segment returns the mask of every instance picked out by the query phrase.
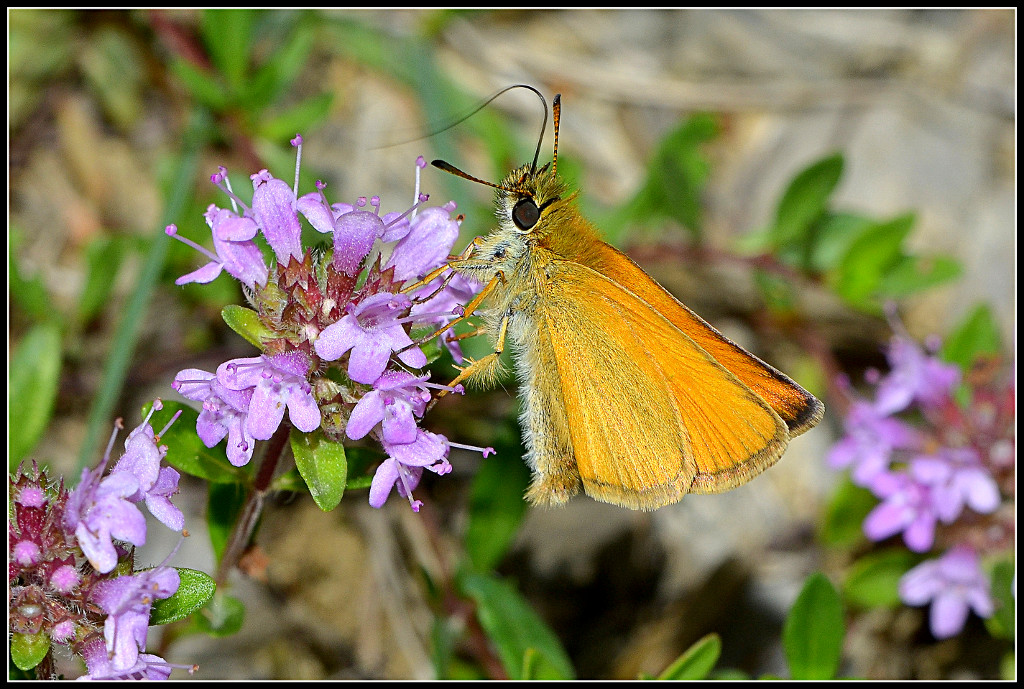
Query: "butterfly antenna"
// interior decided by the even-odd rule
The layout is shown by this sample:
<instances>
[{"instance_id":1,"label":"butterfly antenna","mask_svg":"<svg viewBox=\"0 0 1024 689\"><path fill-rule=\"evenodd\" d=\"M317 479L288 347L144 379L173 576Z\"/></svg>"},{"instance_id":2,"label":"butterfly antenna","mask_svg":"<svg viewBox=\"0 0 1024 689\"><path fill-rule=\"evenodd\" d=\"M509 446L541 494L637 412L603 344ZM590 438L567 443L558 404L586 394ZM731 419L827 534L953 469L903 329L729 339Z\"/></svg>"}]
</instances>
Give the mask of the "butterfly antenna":
<instances>
[{"instance_id":1,"label":"butterfly antenna","mask_svg":"<svg viewBox=\"0 0 1024 689\"><path fill-rule=\"evenodd\" d=\"M546 126L548 115L548 107L545 99L539 90L532 86L525 84L516 84L501 89L475 108L468 114L458 120L458 122L464 121L503 94L510 90L517 88L523 88L531 91L537 95L544 108L544 117L541 131L531 168L531 174L536 172L539 155L544 136L546 132ZM516 191L471 175L442 160L434 160L431 164L440 169L465 179L498 189L506 191ZM558 116L556 110L556 153L557 151L557 122ZM557 95L555 101L557 108L558 98Z\"/></svg>"},{"instance_id":2,"label":"butterfly antenna","mask_svg":"<svg viewBox=\"0 0 1024 689\"><path fill-rule=\"evenodd\" d=\"M557 157L558 141L560 114L560 94L556 94L553 100L552 106L553 114L554 144L552 166L552 176L554 176L557 170ZM539 152L539 143L538 145L538 154ZM534 164L536 166L536 157Z\"/></svg>"},{"instance_id":3,"label":"butterfly antenna","mask_svg":"<svg viewBox=\"0 0 1024 689\"><path fill-rule=\"evenodd\" d=\"M471 175L457 168L443 160L437 159L432 161L432 165L444 171L474 182L487 186L505 191L513 192L516 191Z\"/></svg>"}]
</instances>

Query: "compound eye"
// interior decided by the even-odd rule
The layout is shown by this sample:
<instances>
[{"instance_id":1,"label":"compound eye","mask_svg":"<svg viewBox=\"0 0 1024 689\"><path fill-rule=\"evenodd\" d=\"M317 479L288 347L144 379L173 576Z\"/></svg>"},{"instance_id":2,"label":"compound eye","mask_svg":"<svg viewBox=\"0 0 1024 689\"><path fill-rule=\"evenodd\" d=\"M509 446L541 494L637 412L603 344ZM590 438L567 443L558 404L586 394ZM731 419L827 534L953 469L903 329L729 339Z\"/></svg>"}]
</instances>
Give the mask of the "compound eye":
<instances>
[{"instance_id":1,"label":"compound eye","mask_svg":"<svg viewBox=\"0 0 1024 689\"><path fill-rule=\"evenodd\" d=\"M540 215L540 210L531 198L523 198L513 207L512 216L513 221L518 228L525 231L531 229L539 221Z\"/></svg>"}]
</instances>

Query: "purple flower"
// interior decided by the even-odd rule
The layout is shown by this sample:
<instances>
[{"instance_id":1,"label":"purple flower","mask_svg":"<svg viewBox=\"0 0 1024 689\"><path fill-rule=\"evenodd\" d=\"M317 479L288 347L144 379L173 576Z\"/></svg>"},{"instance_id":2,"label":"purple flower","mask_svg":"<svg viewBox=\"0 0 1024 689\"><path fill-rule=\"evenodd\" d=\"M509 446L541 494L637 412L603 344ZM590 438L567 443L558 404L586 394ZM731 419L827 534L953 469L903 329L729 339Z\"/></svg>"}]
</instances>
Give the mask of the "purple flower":
<instances>
[{"instance_id":1,"label":"purple flower","mask_svg":"<svg viewBox=\"0 0 1024 689\"><path fill-rule=\"evenodd\" d=\"M976 450L969 448L953 448L939 447L935 455L920 455L913 458L909 466L911 475L918 481L931 486L938 515L947 524L957 519L966 505L979 514L993 513L1000 505L1000 496L997 484L989 472L982 466Z\"/></svg>"},{"instance_id":2,"label":"purple flower","mask_svg":"<svg viewBox=\"0 0 1024 689\"><path fill-rule=\"evenodd\" d=\"M947 396L960 379L959 371L955 366L941 362L937 358L928 356L918 344L906 337L896 336L892 340L887 354L891 371L879 382L875 406L882 414L890 414L904 410L915 400L926 406L934 406Z\"/></svg>"},{"instance_id":3,"label":"purple flower","mask_svg":"<svg viewBox=\"0 0 1024 689\"><path fill-rule=\"evenodd\" d=\"M929 486L920 483L901 473L881 473L874 478L870 487L883 501L868 514L863 525L864 534L872 540L879 541L901 532L907 547L916 552L926 552L933 544L938 512L932 491Z\"/></svg>"},{"instance_id":4,"label":"purple flower","mask_svg":"<svg viewBox=\"0 0 1024 689\"><path fill-rule=\"evenodd\" d=\"M170 502L169 497L178 491L179 473L173 468L160 466L161 459L166 453L166 448L157 447L154 431L148 423L148 418L128 435L125 444L126 451L112 470L110 476L123 472L135 477L139 489L130 499L134 502L145 501L150 513L169 528L180 532L184 527L184 517L181 511Z\"/></svg>"},{"instance_id":5,"label":"purple flower","mask_svg":"<svg viewBox=\"0 0 1024 689\"><path fill-rule=\"evenodd\" d=\"M131 499L140 490L138 480L129 472L119 472L101 479L105 463L94 469L83 469L81 482L69 495L65 510L65 524L67 529L75 533L82 551L95 569L103 574L109 572L117 565L118 553L111 540L116 538L141 547L146 541L146 524L144 516Z\"/></svg>"},{"instance_id":6,"label":"purple flower","mask_svg":"<svg viewBox=\"0 0 1024 689\"><path fill-rule=\"evenodd\" d=\"M450 202L444 206L422 209L409 220L410 226L409 232L399 241L386 263L384 268L395 267L394 278L398 281L416 278L443 264L446 260L459 234L459 223L449 215L455 208L455 204Z\"/></svg>"},{"instance_id":7,"label":"purple flower","mask_svg":"<svg viewBox=\"0 0 1024 689\"><path fill-rule=\"evenodd\" d=\"M376 239L385 235L387 219L395 217L402 218L409 212L401 214L390 214L383 219L379 216L380 202L378 197L371 197L370 205L374 208L373 212L359 209L366 204L366 198L361 198L356 206L344 203L329 205L323 193L324 184L317 182L318 192L306 194L298 199L297 208L318 232L333 234L333 253L332 266L339 271L355 277L359 272L363 261L369 253Z\"/></svg>"},{"instance_id":8,"label":"purple flower","mask_svg":"<svg viewBox=\"0 0 1024 689\"><path fill-rule=\"evenodd\" d=\"M386 371L373 384L374 389L364 394L353 410L345 430L350 439L364 438L378 423L382 424L383 439L390 443L411 443L416 440L417 430L415 417L422 417L431 396L422 383L428 379L427 375L417 377L403 371Z\"/></svg>"},{"instance_id":9,"label":"purple flower","mask_svg":"<svg viewBox=\"0 0 1024 689\"><path fill-rule=\"evenodd\" d=\"M296 197L293 189L281 180L273 178L266 169L251 176L254 189L252 201L252 209L255 220L274 252L279 264L286 267L292 258L302 260L301 234L301 227L295 207Z\"/></svg>"},{"instance_id":10,"label":"purple flower","mask_svg":"<svg viewBox=\"0 0 1024 689\"><path fill-rule=\"evenodd\" d=\"M901 579L898 589L902 600L909 605L923 605L931 601L930 628L935 638L944 639L955 635L964 627L970 608L981 617L990 617L994 611L994 604L990 594L988 581L981 570L978 555L968 546L957 546L936 560L928 560L907 572Z\"/></svg>"},{"instance_id":11,"label":"purple flower","mask_svg":"<svg viewBox=\"0 0 1024 689\"><path fill-rule=\"evenodd\" d=\"M389 456L378 468L372 480L369 495L369 504L375 508L382 507L391 491L392 487L396 486L399 495L408 499L414 511L419 511L423 502L413 499L412 492L419 483L424 467L440 475L452 471L447 459L449 444L444 436L417 429L417 437L412 443L394 444L383 441L384 448Z\"/></svg>"},{"instance_id":12,"label":"purple flower","mask_svg":"<svg viewBox=\"0 0 1024 689\"><path fill-rule=\"evenodd\" d=\"M241 217L233 212L210 204L204 217L212 230L215 253L210 252L197 244L177 235L177 228L173 224L166 228L167 233L210 257L212 261L201 268L177 279L175 284L182 285L192 282L207 283L215 279L223 269L251 289L267 283L268 271L261 252L252 240L257 230L257 224L249 217Z\"/></svg>"},{"instance_id":13,"label":"purple flower","mask_svg":"<svg viewBox=\"0 0 1024 689\"><path fill-rule=\"evenodd\" d=\"M351 308L346 315L323 330L314 344L314 349L319 356L328 361L335 361L352 349L348 369L349 377L355 382L371 384L379 378L386 368L391 353L401 351L397 357L410 367L421 368L427 364L426 357L420 349L414 346L399 319L399 315L406 311L412 303L405 294L378 293L366 298Z\"/></svg>"},{"instance_id":14,"label":"purple flower","mask_svg":"<svg viewBox=\"0 0 1024 689\"><path fill-rule=\"evenodd\" d=\"M921 440L915 430L904 422L881 413L872 403L862 400L854 400L844 421L846 435L829 450L826 462L835 469L851 468L851 477L857 485L868 486L875 476L889 469L894 450L917 447Z\"/></svg>"},{"instance_id":15,"label":"purple flower","mask_svg":"<svg viewBox=\"0 0 1024 689\"><path fill-rule=\"evenodd\" d=\"M154 600L168 598L176 592L180 584L180 577L174 568L162 566L100 582L91 593L91 600L107 613L104 629L107 653L111 653L111 666L116 670L124 671L136 665L140 651L145 649L150 613Z\"/></svg>"},{"instance_id":16,"label":"purple flower","mask_svg":"<svg viewBox=\"0 0 1024 689\"><path fill-rule=\"evenodd\" d=\"M127 668L116 668L108 654L106 647L102 640L98 639L87 644L83 650L82 654L89 672L78 679L95 680L123 680L127 679L148 680L167 680L171 673L172 666L157 655L141 653L137 654L135 663Z\"/></svg>"},{"instance_id":17,"label":"purple flower","mask_svg":"<svg viewBox=\"0 0 1024 689\"><path fill-rule=\"evenodd\" d=\"M254 388L248 411L246 425L248 433L254 438L260 440L269 440L280 425L287 406L290 422L300 431L311 432L320 426L321 415L307 378L310 364L307 356L301 352L296 351L272 356L262 355L258 357L238 359L226 362L217 368L217 380L228 389L239 391Z\"/></svg>"},{"instance_id":18,"label":"purple flower","mask_svg":"<svg viewBox=\"0 0 1024 689\"><path fill-rule=\"evenodd\" d=\"M206 447L213 448L227 435L227 456L233 466L243 466L249 462L253 454L255 441L246 424L249 408L254 392L253 388L242 390L232 390L219 383L215 374L197 369L186 369L177 374L172 385L180 394L189 399L202 402L202 410L197 421L197 433Z\"/></svg>"}]
</instances>

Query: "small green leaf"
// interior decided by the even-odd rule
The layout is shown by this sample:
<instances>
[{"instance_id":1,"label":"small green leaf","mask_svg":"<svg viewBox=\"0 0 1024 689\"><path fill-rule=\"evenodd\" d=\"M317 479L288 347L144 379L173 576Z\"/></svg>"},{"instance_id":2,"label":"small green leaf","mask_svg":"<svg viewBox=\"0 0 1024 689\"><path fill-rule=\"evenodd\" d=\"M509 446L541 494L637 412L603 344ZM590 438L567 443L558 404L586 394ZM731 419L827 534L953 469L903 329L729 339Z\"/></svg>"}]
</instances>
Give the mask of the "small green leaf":
<instances>
[{"instance_id":1,"label":"small green leaf","mask_svg":"<svg viewBox=\"0 0 1024 689\"><path fill-rule=\"evenodd\" d=\"M62 315L54 310L54 303L48 292L42 279L38 272L27 278L22 274L21 268L15 258L17 249L23 241L23 234L18 227L13 225L8 227L10 232L9 247L9 294L15 304L35 321L41 322L53 319L60 320Z\"/></svg>"},{"instance_id":2,"label":"small green leaf","mask_svg":"<svg viewBox=\"0 0 1024 689\"><path fill-rule=\"evenodd\" d=\"M34 326L19 342L9 362L9 391L8 434L9 470L13 471L36 445L49 423L57 393L62 359L60 329L55 321Z\"/></svg>"},{"instance_id":3,"label":"small green leaf","mask_svg":"<svg viewBox=\"0 0 1024 689\"><path fill-rule=\"evenodd\" d=\"M996 638L1014 639L1016 627L1015 608L1015 596L1013 592L1013 584L1015 576L1014 562L1005 560L996 563L992 571L991 591L995 604L995 610L993 615L985 620L986 625L990 633Z\"/></svg>"},{"instance_id":4,"label":"small green leaf","mask_svg":"<svg viewBox=\"0 0 1024 689\"><path fill-rule=\"evenodd\" d=\"M902 603L899 593L899 581L908 570L920 561L920 558L905 549L892 549L867 554L856 561L850 569L844 585L844 598L852 604L864 608L887 607L899 607Z\"/></svg>"},{"instance_id":5,"label":"small green leaf","mask_svg":"<svg viewBox=\"0 0 1024 689\"><path fill-rule=\"evenodd\" d=\"M199 630L215 638L221 638L233 635L241 629L245 616L245 606L238 598L219 592L214 593L208 604L193 619Z\"/></svg>"},{"instance_id":6,"label":"small green leaf","mask_svg":"<svg viewBox=\"0 0 1024 689\"><path fill-rule=\"evenodd\" d=\"M523 497L529 481L529 470L516 451L499 453L482 461L472 484L469 506L469 518L465 535L465 548L471 562L477 571L487 571L498 564L518 530L526 508Z\"/></svg>"},{"instance_id":7,"label":"small green leaf","mask_svg":"<svg viewBox=\"0 0 1024 689\"><path fill-rule=\"evenodd\" d=\"M1000 664L1000 678L1004 680L1015 681L1016 679L1016 673L1015 652L1009 651L1002 657Z\"/></svg>"},{"instance_id":8,"label":"small green leaf","mask_svg":"<svg viewBox=\"0 0 1024 689\"><path fill-rule=\"evenodd\" d=\"M839 666L845 629L841 598L828 579L822 573L815 573L808 577L785 622L783 630L783 644L785 654L792 678L802 680L806 679L817 680L834 678Z\"/></svg>"},{"instance_id":9,"label":"small green leaf","mask_svg":"<svg viewBox=\"0 0 1024 689\"><path fill-rule=\"evenodd\" d=\"M263 341L273 338L276 334L260 320L259 316L254 310L231 303L223 308L221 314L224 321L234 331L256 347L262 349Z\"/></svg>"},{"instance_id":10,"label":"small green leaf","mask_svg":"<svg viewBox=\"0 0 1024 689\"><path fill-rule=\"evenodd\" d=\"M25 634L15 633L11 634L10 647L11 658L17 668L26 671L36 667L46 656L50 649L51 640L48 634L44 632L36 634Z\"/></svg>"},{"instance_id":11,"label":"small green leaf","mask_svg":"<svg viewBox=\"0 0 1024 689\"><path fill-rule=\"evenodd\" d=\"M701 196L709 174L710 166L700 149L701 145L717 136L719 128L716 118L708 114L697 114L682 122L678 127L663 138L649 164L645 183L629 203L625 212L611 221L614 226L628 219L647 224L653 219L671 218L699 236L702 230L702 210Z\"/></svg>"},{"instance_id":12,"label":"small green leaf","mask_svg":"<svg viewBox=\"0 0 1024 689\"><path fill-rule=\"evenodd\" d=\"M867 515L879 502L870 490L853 484L848 478L844 478L838 485L828 506L821 526L820 537L823 542L831 546L840 547L849 547L865 539L862 524Z\"/></svg>"},{"instance_id":13,"label":"small green leaf","mask_svg":"<svg viewBox=\"0 0 1024 689\"><path fill-rule=\"evenodd\" d=\"M808 237L808 231L812 224L819 220L827 209L829 200L842 175L844 164L843 156L837 153L821 159L810 165L795 176L783 195L776 210L775 222L770 231L774 247L779 247L805 244Z\"/></svg>"},{"instance_id":14,"label":"small green leaf","mask_svg":"<svg viewBox=\"0 0 1024 689\"><path fill-rule=\"evenodd\" d=\"M845 212L827 212L816 228L808 268L813 271L823 272L837 268L842 258L861 234L871 228L875 223L867 217Z\"/></svg>"},{"instance_id":15,"label":"small green leaf","mask_svg":"<svg viewBox=\"0 0 1024 689\"><path fill-rule=\"evenodd\" d=\"M280 47L275 48L272 58L265 61L259 68L246 88L244 99L248 102L251 95L261 94L264 104L277 101L282 92L293 84L301 71L305 67L317 33L302 22L298 22Z\"/></svg>"},{"instance_id":16,"label":"small green leaf","mask_svg":"<svg viewBox=\"0 0 1024 689\"><path fill-rule=\"evenodd\" d=\"M909 213L886 222L877 223L862 233L850 246L833 277L833 285L838 295L855 307L871 310L879 309L875 301L885 274L904 258L902 247L915 222L915 214Z\"/></svg>"},{"instance_id":17,"label":"small green leaf","mask_svg":"<svg viewBox=\"0 0 1024 689\"><path fill-rule=\"evenodd\" d=\"M175 422L161 437L161 445L167 446L168 450L165 459L170 465L180 471L213 483L247 483L249 479L248 469L231 465L226 456L226 441L222 442L213 448L207 448L197 435L196 426L199 413L188 405L171 401L164 401L162 409L153 415L150 423L158 433L178 411L182 413ZM147 414L151 405L147 404L143 410L143 415Z\"/></svg>"},{"instance_id":18,"label":"small green leaf","mask_svg":"<svg viewBox=\"0 0 1024 689\"><path fill-rule=\"evenodd\" d=\"M884 297L899 298L934 287L959 277L962 272L961 264L950 256L908 256L899 261L883 275L878 287L879 294Z\"/></svg>"},{"instance_id":19,"label":"small green leaf","mask_svg":"<svg viewBox=\"0 0 1024 689\"><path fill-rule=\"evenodd\" d=\"M200 25L205 44L215 65L225 77L232 90L236 92L243 85L249 63L249 53L255 16L255 12L251 10L228 9L207 9L202 12Z\"/></svg>"},{"instance_id":20,"label":"small green leaf","mask_svg":"<svg viewBox=\"0 0 1024 689\"><path fill-rule=\"evenodd\" d=\"M697 641L664 671L658 678L662 680L697 680L706 679L717 661L721 653L721 640L718 634L711 633Z\"/></svg>"},{"instance_id":21,"label":"small green leaf","mask_svg":"<svg viewBox=\"0 0 1024 689\"><path fill-rule=\"evenodd\" d=\"M979 355L998 355L1002 347L999 327L989 306L984 303L974 308L945 340L940 354L942 359L957 365L964 371L968 371Z\"/></svg>"},{"instance_id":22,"label":"small green leaf","mask_svg":"<svg viewBox=\"0 0 1024 689\"><path fill-rule=\"evenodd\" d=\"M212 577L203 572L186 568L176 568L181 581L178 590L169 598L157 600L153 605L150 615L150 626L172 623L185 618L197 611L210 601L216 590L216 584Z\"/></svg>"},{"instance_id":23,"label":"small green leaf","mask_svg":"<svg viewBox=\"0 0 1024 689\"><path fill-rule=\"evenodd\" d=\"M221 111L228 105L228 98L226 90L216 77L182 59L173 58L170 63L170 70L185 86L195 99L215 112Z\"/></svg>"},{"instance_id":24,"label":"small green leaf","mask_svg":"<svg viewBox=\"0 0 1024 689\"><path fill-rule=\"evenodd\" d=\"M248 492L244 486L237 483L209 483L208 488L206 519L209 536L216 559L220 563L228 539L240 515L246 500Z\"/></svg>"},{"instance_id":25,"label":"small green leaf","mask_svg":"<svg viewBox=\"0 0 1024 689\"><path fill-rule=\"evenodd\" d=\"M346 487L347 465L345 449L344 445L330 440L318 429L307 434L293 428L290 436L290 440L296 465L316 504L324 511L333 510L339 503Z\"/></svg>"},{"instance_id":26,"label":"small green leaf","mask_svg":"<svg viewBox=\"0 0 1024 689\"><path fill-rule=\"evenodd\" d=\"M505 670L512 679L523 679L524 661L528 650L532 649L536 656L526 664L536 679L554 680L574 678L574 672L571 662L553 631L545 624L511 583L486 575L466 572L458 581L461 590L477 604L477 614L481 625L496 648Z\"/></svg>"}]
</instances>

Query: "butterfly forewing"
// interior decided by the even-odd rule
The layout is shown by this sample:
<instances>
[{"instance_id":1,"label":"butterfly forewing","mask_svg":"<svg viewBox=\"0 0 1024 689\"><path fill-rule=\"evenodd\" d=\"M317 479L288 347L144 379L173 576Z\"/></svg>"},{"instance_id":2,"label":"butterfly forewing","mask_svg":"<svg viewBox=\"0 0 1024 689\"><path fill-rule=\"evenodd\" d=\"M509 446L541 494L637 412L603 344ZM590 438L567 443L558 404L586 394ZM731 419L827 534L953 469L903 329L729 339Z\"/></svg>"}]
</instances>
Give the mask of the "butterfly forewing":
<instances>
[{"instance_id":1,"label":"butterfly forewing","mask_svg":"<svg viewBox=\"0 0 1024 689\"><path fill-rule=\"evenodd\" d=\"M537 322L547 330L556 362L576 461L586 492L599 499L634 508L652 509L678 500L685 492L715 492L739 485L775 462L784 450L789 437L786 425L770 406L661 314L637 296L585 266L569 261L554 261Z\"/></svg>"}]
</instances>

